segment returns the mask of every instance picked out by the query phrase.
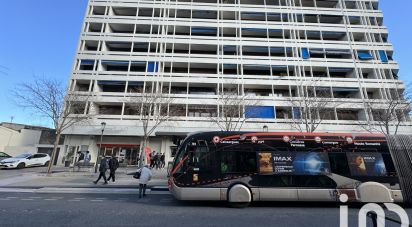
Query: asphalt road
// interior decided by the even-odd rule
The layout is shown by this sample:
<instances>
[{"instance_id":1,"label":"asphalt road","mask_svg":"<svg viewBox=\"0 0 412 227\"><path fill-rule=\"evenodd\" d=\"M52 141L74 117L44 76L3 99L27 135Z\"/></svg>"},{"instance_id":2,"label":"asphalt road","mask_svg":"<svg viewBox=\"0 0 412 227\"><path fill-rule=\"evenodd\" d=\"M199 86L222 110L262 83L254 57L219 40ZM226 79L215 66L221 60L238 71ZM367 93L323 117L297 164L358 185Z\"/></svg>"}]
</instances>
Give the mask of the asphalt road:
<instances>
[{"instance_id":1,"label":"asphalt road","mask_svg":"<svg viewBox=\"0 0 412 227\"><path fill-rule=\"evenodd\" d=\"M261 203L255 204L251 207L242 209L228 208L225 203L215 202L185 202L177 201L169 195L149 195L145 198L139 199L133 195L93 194L45 194L23 193L1 193L0 198L0 226L4 227L13 226L39 226L43 227L64 226L152 226L223 226L250 227L255 226L300 227L304 226L329 227L339 226L339 205L318 204L276 203ZM349 211L349 227L357 226L357 214L360 207L351 207ZM412 210L408 210L408 214L412 218ZM399 225L386 224L391 227Z\"/></svg>"}]
</instances>

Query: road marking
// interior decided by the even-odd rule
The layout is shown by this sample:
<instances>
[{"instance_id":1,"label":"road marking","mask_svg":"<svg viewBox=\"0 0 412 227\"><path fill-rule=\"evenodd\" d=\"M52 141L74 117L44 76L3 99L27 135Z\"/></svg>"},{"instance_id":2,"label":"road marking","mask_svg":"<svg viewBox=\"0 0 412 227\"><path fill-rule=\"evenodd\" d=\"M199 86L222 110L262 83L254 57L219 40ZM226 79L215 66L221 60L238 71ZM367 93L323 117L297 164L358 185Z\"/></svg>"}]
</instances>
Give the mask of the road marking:
<instances>
[{"instance_id":1,"label":"road marking","mask_svg":"<svg viewBox=\"0 0 412 227\"><path fill-rule=\"evenodd\" d=\"M17 199L19 197L5 197L8 199Z\"/></svg>"},{"instance_id":2,"label":"road marking","mask_svg":"<svg viewBox=\"0 0 412 227\"><path fill-rule=\"evenodd\" d=\"M45 199L43 200L50 201L56 201L57 199L52 198L50 199Z\"/></svg>"},{"instance_id":3,"label":"road marking","mask_svg":"<svg viewBox=\"0 0 412 227\"><path fill-rule=\"evenodd\" d=\"M0 198L0 201L9 201L11 199L4 198Z\"/></svg>"},{"instance_id":4,"label":"road marking","mask_svg":"<svg viewBox=\"0 0 412 227\"><path fill-rule=\"evenodd\" d=\"M34 199L28 199L23 198L23 199L20 200L24 201L32 201Z\"/></svg>"},{"instance_id":5,"label":"road marking","mask_svg":"<svg viewBox=\"0 0 412 227\"><path fill-rule=\"evenodd\" d=\"M103 200L108 198L94 198L97 200Z\"/></svg>"},{"instance_id":6,"label":"road marking","mask_svg":"<svg viewBox=\"0 0 412 227\"><path fill-rule=\"evenodd\" d=\"M103 202L103 200L89 200L92 202Z\"/></svg>"},{"instance_id":7,"label":"road marking","mask_svg":"<svg viewBox=\"0 0 412 227\"><path fill-rule=\"evenodd\" d=\"M82 200L86 198L84 198L74 198L74 200Z\"/></svg>"},{"instance_id":8,"label":"road marking","mask_svg":"<svg viewBox=\"0 0 412 227\"><path fill-rule=\"evenodd\" d=\"M30 197L28 198L35 199L41 199L43 197Z\"/></svg>"},{"instance_id":9,"label":"road marking","mask_svg":"<svg viewBox=\"0 0 412 227\"><path fill-rule=\"evenodd\" d=\"M53 199L63 199L63 197L50 197Z\"/></svg>"},{"instance_id":10,"label":"road marking","mask_svg":"<svg viewBox=\"0 0 412 227\"><path fill-rule=\"evenodd\" d=\"M74 200L68 200L68 202L80 202L80 200L72 199Z\"/></svg>"}]
</instances>

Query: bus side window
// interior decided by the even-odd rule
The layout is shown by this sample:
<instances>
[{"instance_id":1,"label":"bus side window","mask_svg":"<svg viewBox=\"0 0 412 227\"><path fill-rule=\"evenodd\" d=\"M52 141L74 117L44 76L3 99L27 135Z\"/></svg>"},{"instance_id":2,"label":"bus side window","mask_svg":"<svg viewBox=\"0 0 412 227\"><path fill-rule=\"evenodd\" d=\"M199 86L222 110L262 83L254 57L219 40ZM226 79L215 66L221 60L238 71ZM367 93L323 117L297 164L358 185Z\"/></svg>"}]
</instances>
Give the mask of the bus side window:
<instances>
[{"instance_id":1,"label":"bus side window","mask_svg":"<svg viewBox=\"0 0 412 227\"><path fill-rule=\"evenodd\" d=\"M329 153L329 159L332 173L341 175L345 176L349 176L350 174L349 166L348 163L346 155L344 152L341 152L337 153Z\"/></svg>"},{"instance_id":2,"label":"bus side window","mask_svg":"<svg viewBox=\"0 0 412 227\"><path fill-rule=\"evenodd\" d=\"M228 151L223 151L219 152L220 154L220 167L221 173L256 173L257 171L257 165L256 154L255 152L239 151L234 150L230 150Z\"/></svg>"},{"instance_id":3,"label":"bus side window","mask_svg":"<svg viewBox=\"0 0 412 227\"><path fill-rule=\"evenodd\" d=\"M390 154L388 153L382 153L382 157L385 165L388 176L397 176L397 175L394 163L393 164L393 160Z\"/></svg>"}]
</instances>

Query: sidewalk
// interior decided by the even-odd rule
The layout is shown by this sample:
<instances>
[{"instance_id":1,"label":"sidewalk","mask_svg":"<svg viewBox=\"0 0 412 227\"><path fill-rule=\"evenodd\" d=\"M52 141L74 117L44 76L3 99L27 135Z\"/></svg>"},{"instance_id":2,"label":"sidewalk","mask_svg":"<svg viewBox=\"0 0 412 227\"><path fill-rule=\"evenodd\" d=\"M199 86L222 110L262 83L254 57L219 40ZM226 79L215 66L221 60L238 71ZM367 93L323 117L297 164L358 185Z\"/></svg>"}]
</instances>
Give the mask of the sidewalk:
<instances>
[{"instance_id":1,"label":"sidewalk","mask_svg":"<svg viewBox=\"0 0 412 227\"><path fill-rule=\"evenodd\" d=\"M65 168L57 168L50 176L45 173L23 173L22 175L0 180L0 188L23 188L28 189L51 188L59 188L63 189L76 188L107 188L134 189L138 189L138 181L132 177L134 172L136 172L136 168L126 167L124 168L119 168L116 174L116 182L114 183L110 181L108 185L102 185L103 181L102 178L98 184L94 184L93 181L97 179L99 173L94 174L94 169L82 169L77 173L77 168L73 169ZM157 169L152 170L153 175L152 179L148 184L148 188L158 188L167 189L167 173L166 169L155 170ZM110 175L107 171L107 177Z\"/></svg>"}]
</instances>

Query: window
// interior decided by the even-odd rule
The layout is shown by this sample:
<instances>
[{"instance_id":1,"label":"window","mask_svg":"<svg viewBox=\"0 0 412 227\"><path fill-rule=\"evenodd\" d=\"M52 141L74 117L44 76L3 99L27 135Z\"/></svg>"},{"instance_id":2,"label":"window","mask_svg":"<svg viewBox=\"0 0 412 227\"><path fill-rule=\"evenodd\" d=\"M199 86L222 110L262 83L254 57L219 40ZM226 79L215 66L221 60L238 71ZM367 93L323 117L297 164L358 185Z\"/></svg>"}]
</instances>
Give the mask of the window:
<instances>
[{"instance_id":1,"label":"window","mask_svg":"<svg viewBox=\"0 0 412 227\"><path fill-rule=\"evenodd\" d=\"M189 169L198 171L199 172L208 172L212 170L212 162L211 157L208 146L193 146L195 147L190 146L188 149L188 161L187 161Z\"/></svg>"},{"instance_id":2,"label":"window","mask_svg":"<svg viewBox=\"0 0 412 227\"><path fill-rule=\"evenodd\" d=\"M329 153L329 158L331 170L332 173L341 175L346 176L350 175L350 172L347 159L346 154L342 152L343 153Z\"/></svg>"},{"instance_id":3,"label":"window","mask_svg":"<svg viewBox=\"0 0 412 227\"><path fill-rule=\"evenodd\" d=\"M293 107L292 110L293 115L293 119L301 119L301 115L302 115L299 107Z\"/></svg>"},{"instance_id":4,"label":"window","mask_svg":"<svg viewBox=\"0 0 412 227\"><path fill-rule=\"evenodd\" d=\"M384 163L385 166L388 174L388 176L395 176L397 175L394 163L390 154L388 153L382 153L382 156Z\"/></svg>"},{"instance_id":5,"label":"window","mask_svg":"<svg viewBox=\"0 0 412 227\"><path fill-rule=\"evenodd\" d=\"M256 153L238 147L236 147L240 149L238 151L236 148L219 152L220 156L220 171L222 174L229 173L252 173L257 172L257 166Z\"/></svg>"}]
</instances>

